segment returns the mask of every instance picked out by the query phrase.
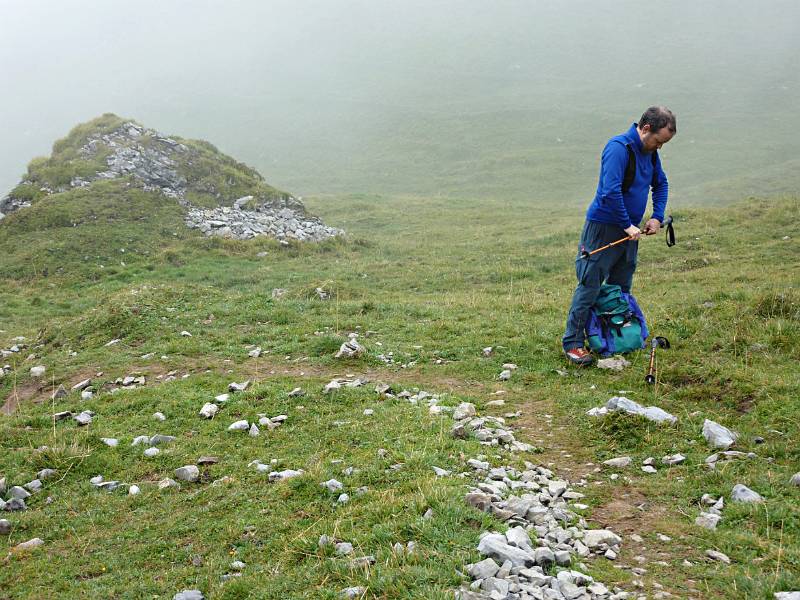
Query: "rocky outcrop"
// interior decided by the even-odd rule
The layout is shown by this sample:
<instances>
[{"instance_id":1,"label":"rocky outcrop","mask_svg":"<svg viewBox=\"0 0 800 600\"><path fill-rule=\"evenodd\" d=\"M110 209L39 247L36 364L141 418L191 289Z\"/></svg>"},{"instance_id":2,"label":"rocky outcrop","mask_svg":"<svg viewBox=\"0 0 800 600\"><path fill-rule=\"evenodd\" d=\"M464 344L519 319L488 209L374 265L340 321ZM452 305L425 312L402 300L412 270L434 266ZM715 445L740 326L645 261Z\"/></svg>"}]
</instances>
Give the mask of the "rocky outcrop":
<instances>
[{"instance_id":1,"label":"rocky outcrop","mask_svg":"<svg viewBox=\"0 0 800 600\"><path fill-rule=\"evenodd\" d=\"M89 187L96 181L124 178L145 190L157 192L177 202L186 209L185 223L190 228L198 229L206 235L246 239L264 235L282 240L289 239L317 241L343 234L342 230L325 226L318 218L308 215L300 199L266 185L259 173L226 156L207 143L174 139L130 121L123 121L111 115L105 117L118 119L116 127L106 128L98 127L79 138L69 157L62 159L55 146L49 164L73 164L77 161L98 165L93 173L72 177L68 184L53 185L39 179L33 167L17 189L24 188L27 194L14 197L14 192L0 200L0 219L9 213L32 206L30 193L42 197L75 189ZM202 196L204 207L196 206L191 200ZM231 194L251 187L249 195ZM65 142L73 142L74 132ZM208 203L217 205L208 209Z\"/></svg>"}]
</instances>

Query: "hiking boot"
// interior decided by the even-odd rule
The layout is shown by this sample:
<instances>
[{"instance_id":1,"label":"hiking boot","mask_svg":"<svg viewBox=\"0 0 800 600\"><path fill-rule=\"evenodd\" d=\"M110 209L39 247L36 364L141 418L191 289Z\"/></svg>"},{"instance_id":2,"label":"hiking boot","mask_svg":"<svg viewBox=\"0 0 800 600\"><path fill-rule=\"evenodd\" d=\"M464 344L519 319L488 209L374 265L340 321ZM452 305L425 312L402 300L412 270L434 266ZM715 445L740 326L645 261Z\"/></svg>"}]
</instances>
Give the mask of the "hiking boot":
<instances>
[{"instance_id":1,"label":"hiking boot","mask_svg":"<svg viewBox=\"0 0 800 600\"><path fill-rule=\"evenodd\" d=\"M570 362L579 366L590 366L594 361L592 354L582 347L565 350L565 354Z\"/></svg>"}]
</instances>

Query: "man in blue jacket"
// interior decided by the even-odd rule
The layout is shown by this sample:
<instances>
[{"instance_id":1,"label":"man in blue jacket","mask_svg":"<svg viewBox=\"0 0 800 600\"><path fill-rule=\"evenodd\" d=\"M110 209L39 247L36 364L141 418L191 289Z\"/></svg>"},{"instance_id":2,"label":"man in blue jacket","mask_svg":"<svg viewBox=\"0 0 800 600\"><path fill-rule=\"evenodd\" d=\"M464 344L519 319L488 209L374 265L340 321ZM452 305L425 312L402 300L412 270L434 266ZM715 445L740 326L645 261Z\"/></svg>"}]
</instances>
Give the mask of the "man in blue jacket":
<instances>
[{"instance_id":1,"label":"man in blue jacket","mask_svg":"<svg viewBox=\"0 0 800 600\"><path fill-rule=\"evenodd\" d=\"M664 106L652 106L645 111L638 123L633 123L628 131L609 140L602 153L600 174L596 195L587 212L576 263L577 284L567 319L566 330L562 339L563 349L570 362L583 366L593 364L592 354L585 348L585 327L590 307L595 303L602 282L619 285L624 292L630 292L637 261L638 241L641 235L652 235L659 232L667 201L668 185L657 151L676 134L676 120L674 114ZM628 235L630 240L586 258L581 258L581 250L591 251ZM653 208L651 217L640 230L639 225L644 215L651 187Z\"/></svg>"}]
</instances>

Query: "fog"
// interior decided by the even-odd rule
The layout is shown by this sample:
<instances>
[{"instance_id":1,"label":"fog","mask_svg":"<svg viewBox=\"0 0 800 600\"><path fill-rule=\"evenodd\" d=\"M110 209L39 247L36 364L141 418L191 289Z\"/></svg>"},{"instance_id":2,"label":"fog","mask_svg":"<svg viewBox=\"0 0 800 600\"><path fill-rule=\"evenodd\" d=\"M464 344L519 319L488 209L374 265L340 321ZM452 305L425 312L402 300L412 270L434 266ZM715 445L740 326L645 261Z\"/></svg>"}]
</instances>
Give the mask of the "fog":
<instances>
[{"instance_id":1,"label":"fog","mask_svg":"<svg viewBox=\"0 0 800 600\"><path fill-rule=\"evenodd\" d=\"M0 0L0 195L14 187L32 157L49 153L52 143L78 123L110 111L166 133L209 140L224 151L258 169L273 186L301 195L355 193L483 196L586 203L592 196L600 149L607 138L626 129L651 104L667 104L678 116L678 136L662 150L674 198L686 202L713 202L797 190L800 182L798 94L800 53L800 9L795 2L677 1L648 6L640 2L462 0L449 2L428 0L161 1L141 0L136 2Z\"/></svg>"}]
</instances>

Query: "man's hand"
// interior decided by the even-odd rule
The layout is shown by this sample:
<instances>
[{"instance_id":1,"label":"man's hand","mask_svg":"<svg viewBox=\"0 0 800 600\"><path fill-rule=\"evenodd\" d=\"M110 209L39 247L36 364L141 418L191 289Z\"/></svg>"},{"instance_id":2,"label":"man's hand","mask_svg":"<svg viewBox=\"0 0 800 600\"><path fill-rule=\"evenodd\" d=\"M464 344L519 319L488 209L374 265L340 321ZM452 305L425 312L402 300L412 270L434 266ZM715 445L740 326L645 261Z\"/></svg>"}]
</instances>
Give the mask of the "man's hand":
<instances>
[{"instance_id":1,"label":"man's hand","mask_svg":"<svg viewBox=\"0 0 800 600\"><path fill-rule=\"evenodd\" d=\"M628 234L629 238L633 240L638 240L641 235L641 230L634 225L632 225L625 229L624 230L626 234Z\"/></svg>"},{"instance_id":2,"label":"man's hand","mask_svg":"<svg viewBox=\"0 0 800 600\"><path fill-rule=\"evenodd\" d=\"M643 232L646 235L650 235L657 234L660 230L661 225L660 221L654 218L650 218L646 223Z\"/></svg>"}]
</instances>

